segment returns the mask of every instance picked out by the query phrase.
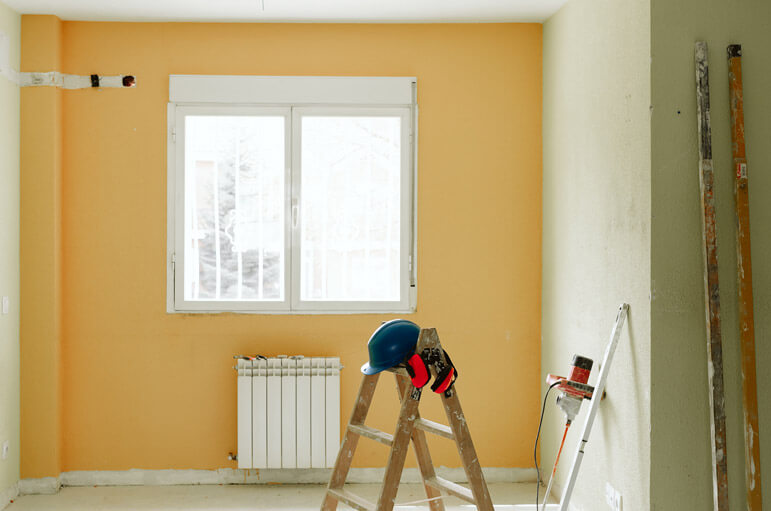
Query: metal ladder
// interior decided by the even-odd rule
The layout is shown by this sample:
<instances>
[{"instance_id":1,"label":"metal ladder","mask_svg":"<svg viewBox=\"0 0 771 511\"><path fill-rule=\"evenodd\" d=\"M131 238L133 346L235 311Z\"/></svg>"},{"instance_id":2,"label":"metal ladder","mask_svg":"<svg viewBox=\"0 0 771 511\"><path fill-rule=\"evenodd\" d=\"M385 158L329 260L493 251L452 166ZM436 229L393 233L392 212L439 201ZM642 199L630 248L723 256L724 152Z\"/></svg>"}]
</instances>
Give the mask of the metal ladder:
<instances>
[{"instance_id":1,"label":"metal ladder","mask_svg":"<svg viewBox=\"0 0 771 511\"><path fill-rule=\"evenodd\" d=\"M415 389L405 369L393 368L388 371L395 374L401 407L395 433L391 434L369 427L364 424L380 374L364 376L320 511L335 511L339 501L359 511L392 511L409 445L411 439L430 506L431 511L445 511L445 506L440 494L449 494L475 505L479 511L493 511L493 505L454 385L440 397L449 422L448 426L421 418L418 410L422 389ZM348 474L359 437L364 437L385 444L391 448L385 472L384 482L377 503L373 503L343 488ZM442 478L436 475L426 440L426 432L452 440L456 443L469 484L468 488ZM444 363L444 356L436 329L421 329L416 350L419 354L425 348L438 349Z\"/></svg>"}]
</instances>

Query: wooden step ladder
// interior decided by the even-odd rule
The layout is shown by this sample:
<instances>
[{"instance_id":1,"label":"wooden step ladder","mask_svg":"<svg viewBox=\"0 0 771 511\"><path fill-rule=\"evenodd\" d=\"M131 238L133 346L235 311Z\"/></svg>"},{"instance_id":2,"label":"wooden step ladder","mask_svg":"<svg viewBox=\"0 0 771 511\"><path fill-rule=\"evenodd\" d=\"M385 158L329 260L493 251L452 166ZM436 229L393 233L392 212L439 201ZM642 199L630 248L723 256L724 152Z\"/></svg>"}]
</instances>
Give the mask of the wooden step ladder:
<instances>
[{"instance_id":1,"label":"wooden step ladder","mask_svg":"<svg viewBox=\"0 0 771 511\"><path fill-rule=\"evenodd\" d=\"M444 511L445 507L441 497L442 493L452 495L475 505L479 511L494 511L493 505L458 397L454 386L440 396L450 425L444 425L421 418L418 410L422 391L413 386L407 372L399 367L388 370L395 374L401 405L401 409L394 435L364 425L380 374L364 376L320 511L334 511L340 501L359 511L392 511L409 445L411 439L430 506L431 511ZM391 447L386 468L383 486L376 504L343 489L359 437L369 438ZM455 441L469 484L468 488L437 476L431 458L425 435L426 431ZM438 350L446 364L436 329L421 329L416 350L419 354L426 348Z\"/></svg>"}]
</instances>

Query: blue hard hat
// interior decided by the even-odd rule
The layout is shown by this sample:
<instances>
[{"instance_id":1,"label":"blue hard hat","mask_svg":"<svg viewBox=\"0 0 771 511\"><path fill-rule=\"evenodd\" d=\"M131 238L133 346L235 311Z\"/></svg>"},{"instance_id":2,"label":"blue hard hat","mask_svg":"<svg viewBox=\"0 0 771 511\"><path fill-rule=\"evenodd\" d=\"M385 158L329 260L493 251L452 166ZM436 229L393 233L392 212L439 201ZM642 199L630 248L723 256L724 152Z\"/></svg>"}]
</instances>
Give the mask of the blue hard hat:
<instances>
[{"instance_id":1,"label":"blue hard hat","mask_svg":"<svg viewBox=\"0 0 771 511\"><path fill-rule=\"evenodd\" d=\"M373 334L368 342L369 362L364 364L361 369L362 373L369 375L375 374L395 366L402 362L406 357L414 352L420 332L420 327L411 321L399 319L395 319L383 323Z\"/></svg>"}]
</instances>

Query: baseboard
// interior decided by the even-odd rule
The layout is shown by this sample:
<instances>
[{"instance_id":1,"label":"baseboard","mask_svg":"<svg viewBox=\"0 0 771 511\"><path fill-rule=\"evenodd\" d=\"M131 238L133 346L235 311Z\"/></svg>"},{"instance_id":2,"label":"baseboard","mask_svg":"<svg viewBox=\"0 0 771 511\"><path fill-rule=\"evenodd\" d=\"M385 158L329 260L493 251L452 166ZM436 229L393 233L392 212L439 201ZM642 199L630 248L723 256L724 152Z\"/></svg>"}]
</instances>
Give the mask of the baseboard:
<instances>
[{"instance_id":1,"label":"baseboard","mask_svg":"<svg viewBox=\"0 0 771 511\"><path fill-rule=\"evenodd\" d=\"M18 490L21 495L56 493L60 487L95 486L126 486L207 485L268 484L272 483L287 484L326 484L329 480L332 469L259 469L177 470L173 469L156 470L132 469L123 471L79 471L63 472L58 478L26 479L20 481ZM491 467L482 469L487 483L506 482L536 482L535 469L523 468L505 468ZM379 483L383 480L385 468L352 468L347 479L351 483ZM438 467L436 471L439 476L454 482L461 483L467 482L463 468ZM403 471L401 482L406 483L419 483L421 479L417 468L408 468Z\"/></svg>"},{"instance_id":2,"label":"baseboard","mask_svg":"<svg viewBox=\"0 0 771 511\"><path fill-rule=\"evenodd\" d=\"M19 493L19 483L15 483L10 487L0 492L0 511L4 509L18 497Z\"/></svg>"}]
</instances>

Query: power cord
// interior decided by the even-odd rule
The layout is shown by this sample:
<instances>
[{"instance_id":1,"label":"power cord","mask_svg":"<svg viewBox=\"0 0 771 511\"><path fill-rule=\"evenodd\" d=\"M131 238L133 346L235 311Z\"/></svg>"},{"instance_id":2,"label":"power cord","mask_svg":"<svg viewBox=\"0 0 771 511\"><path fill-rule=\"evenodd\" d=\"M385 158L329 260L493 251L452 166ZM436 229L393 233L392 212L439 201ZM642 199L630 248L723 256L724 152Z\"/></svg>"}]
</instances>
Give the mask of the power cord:
<instances>
[{"instance_id":1,"label":"power cord","mask_svg":"<svg viewBox=\"0 0 771 511\"><path fill-rule=\"evenodd\" d=\"M553 388L561 383L561 381L557 381L549 386L544 397L537 434L534 447L534 462L537 474L536 503L536 511L539 511L540 507L540 488L541 480L540 469L537 460L537 451L544 414L547 401L550 392Z\"/></svg>"}]
</instances>

